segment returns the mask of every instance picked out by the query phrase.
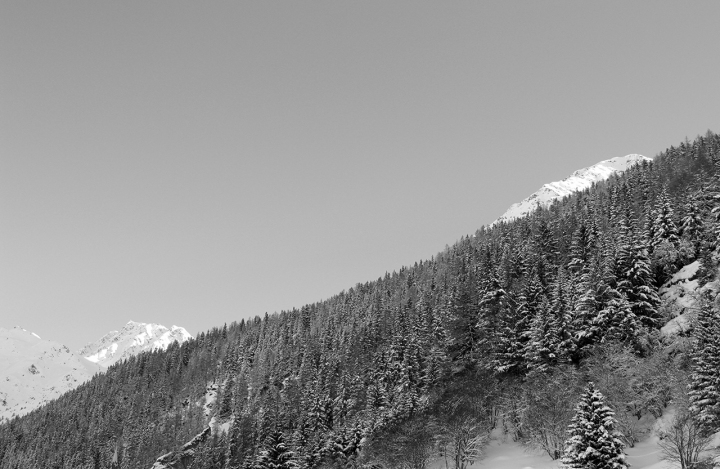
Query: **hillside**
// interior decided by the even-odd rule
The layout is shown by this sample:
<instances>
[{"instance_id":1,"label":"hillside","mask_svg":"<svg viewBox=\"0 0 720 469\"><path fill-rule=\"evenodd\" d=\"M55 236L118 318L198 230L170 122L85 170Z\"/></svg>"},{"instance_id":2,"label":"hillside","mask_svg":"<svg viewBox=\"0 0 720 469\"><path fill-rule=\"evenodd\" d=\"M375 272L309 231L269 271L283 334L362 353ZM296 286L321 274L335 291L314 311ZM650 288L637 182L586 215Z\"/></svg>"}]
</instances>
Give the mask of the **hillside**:
<instances>
[{"instance_id":1,"label":"hillside","mask_svg":"<svg viewBox=\"0 0 720 469\"><path fill-rule=\"evenodd\" d=\"M608 407L614 411L619 438L631 454L651 439L653 423L664 417L677 420L694 404L706 433L720 429L713 408L702 405L718 378L716 368L705 366L715 339L714 283L718 273L716 200L720 197L720 136L709 133L688 144L683 143L597 183L514 220L481 229L429 259L354 287L324 301L219 327L186 342L131 357L34 412L0 427L0 468L80 467L105 468L234 468L425 467L447 458L450 467L466 469L486 451L487 457L510 457L509 452L493 452L492 436L500 430L511 446L533 448L551 468L563 454L568 427L591 380ZM694 310L699 318L679 333L662 333L662 327ZM678 307L676 300L685 296L676 286L697 281L689 289L700 294L690 310ZM693 419L682 425L700 425Z\"/></svg>"}]
</instances>

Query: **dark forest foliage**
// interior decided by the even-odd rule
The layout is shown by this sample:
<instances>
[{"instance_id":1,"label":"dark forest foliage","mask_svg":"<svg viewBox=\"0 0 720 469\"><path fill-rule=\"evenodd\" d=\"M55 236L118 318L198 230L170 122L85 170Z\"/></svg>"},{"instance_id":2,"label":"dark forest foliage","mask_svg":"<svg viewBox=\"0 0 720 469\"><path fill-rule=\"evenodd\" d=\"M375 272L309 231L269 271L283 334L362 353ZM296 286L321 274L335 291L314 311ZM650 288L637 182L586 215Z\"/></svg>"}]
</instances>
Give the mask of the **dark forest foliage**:
<instances>
[{"instance_id":1,"label":"dark forest foliage","mask_svg":"<svg viewBox=\"0 0 720 469\"><path fill-rule=\"evenodd\" d=\"M432 258L344 291L329 300L211 330L186 343L130 358L45 406L0 426L0 468L150 468L157 457L180 448L212 423L215 431L182 463L193 468L423 467L430 458L441 456L461 469L481 456L484 436L500 422L519 439L544 449L555 458L562 455L566 429L586 377L592 375L605 396L622 395L623 403L615 408L620 429L632 445L632 416L660 412L670 399L669 380L661 376L667 365L655 352L662 343L658 329L666 322L657 289L682 266L701 259L703 283L713 279L718 265L713 256L720 231L716 208L720 190L720 136L708 132L602 183L516 221L478 230ZM611 380L632 360L641 360L648 372L640 394ZM569 415L555 412L556 425L539 426L537 413L554 412L553 399L569 407ZM717 422L716 402L705 414L710 425ZM615 369L604 354L626 357ZM206 406L210 388L217 391L217 398Z\"/></svg>"}]
</instances>

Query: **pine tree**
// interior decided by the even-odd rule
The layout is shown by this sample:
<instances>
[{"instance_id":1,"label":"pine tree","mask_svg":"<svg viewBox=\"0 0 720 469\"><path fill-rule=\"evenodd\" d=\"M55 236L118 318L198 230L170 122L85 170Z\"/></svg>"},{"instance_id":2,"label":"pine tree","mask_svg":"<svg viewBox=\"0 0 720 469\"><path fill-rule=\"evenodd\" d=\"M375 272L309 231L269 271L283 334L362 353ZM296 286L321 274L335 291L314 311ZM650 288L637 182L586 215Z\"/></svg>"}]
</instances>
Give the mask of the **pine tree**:
<instances>
[{"instance_id":1,"label":"pine tree","mask_svg":"<svg viewBox=\"0 0 720 469\"><path fill-rule=\"evenodd\" d=\"M275 430L270 435L266 443L266 449L261 452L256 463L256 469L296 469L298 466L294 459L294 453L290 451L285 442L283 434L280 430Z\"/></svg>"},{"instance_id":2,"label":"pine tree","mask_svg":"<svg viewBox=\"0 0 720 469\"><path fill-rule=\"evenodd\" d=\"M623 220L620 225L620 232L618 238L618 252L616 266L617 290L626 297L631 306L633 312L643 325L650 327L657 327L659 316L657 310L660 300L652 278L650 263L645 246L639 242L631 242L632 235Z\"/></svg>"},{"instance_id":3,"label":"pine tree","mask_svg":"<svg viewBox=\"0 0 720 469\"><path fill-rule=\"evenodd\" d=\"M577 407L576 412L568 429L569 437L566 443L565 453L561 463L563 467L569 469L626 469L630 466L625 462L624 446L615 429L617 424L612 411L604 402L604 396L594 387L593 383L589 383Z\"/></svg>"},{"instance_id":4,"label":"pine tree","mask_svg":"<svg viewBox=\"0 0 720 469\"><path fill-rule=\"evenodd\" d=\"M691 405L691 411L696 415L698 420L705 429L713 432L720 429L720 313L709 305L709 301L703 301L694 332L695 341L691 352L692 366L690 389L689 393Z\"/></svg>"},{"instance_id":5,"label":"pine tree","mask_svg":"<svg viewBox=\"0 0 720 469\"><path fill-rule=\"evenodd\" d=\"M714 163L714 171L711 179L702 189L702 202L705 210L712 213L711 224L712 239L711 244L713 248L717 248L720 244L717 240L720 240L720 159L716 159Z\"/></svg>"},{"instance_id":6,"label":"pine tree","mask_svg":"<svg viewBox=\"0 0 720 469\"><path fill-rule=\"evenodd\" d=\"M556 328L556 324L551 315L551 306L548 300L544 299L543 303L539 305L534 316L531 321L529 329L527 334L528 338L524 351L524 357L527 363L527 366L530 371L543 372L547 370L549 366L557 364L557 345L560 341L559 332Z\"/></svg>"},{"instance_id":7,"label":"pine tree","mask_svg":"<svg viewBox=\"0 0 720 469\"><path fill-rule=\"evenodd\" d=\"M667 192L664 188L659 197L657 203L657 214L654 222L655 223L653 245L656 246L665 241L672 243L673 245L677 245L679 241L678 230L674 220L674 211Z\"/></svg>"},{"instance_id":8,"label":"pine tree","mask_svg":"<svg viewBox=\"0 0 720 469\"><path fill-rule=\"evenodd\" d=\"M702 235L704 222L699 204L697 194L692 194L685 205L685 210L681 225L682 236L692 242L696 251L696 256L699 249L699 241Z\"/></svg>"},{"instance_id":9,"label":"pine tree","mask_svg":"<svg viewBox=\"0 0 720 469\"><path fill-rule=\"evenodd\" d=\"M617 341L628 343L638 348L639 346L638 338L642 327L626 298L615 289L610 288L606 294L609 298L609 300L603 309L597 314L592 323L595 336L599 338L600 342Z\"/></svg>"}]
</instances>

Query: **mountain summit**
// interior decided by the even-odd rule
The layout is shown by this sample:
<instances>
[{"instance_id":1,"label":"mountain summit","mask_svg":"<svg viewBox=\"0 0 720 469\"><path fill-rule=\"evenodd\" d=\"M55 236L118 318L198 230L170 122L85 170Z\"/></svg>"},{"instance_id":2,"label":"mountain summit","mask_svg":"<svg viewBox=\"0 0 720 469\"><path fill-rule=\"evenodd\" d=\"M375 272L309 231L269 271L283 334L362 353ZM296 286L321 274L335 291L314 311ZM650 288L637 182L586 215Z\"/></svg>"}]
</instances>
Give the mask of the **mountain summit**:
<instances>
[{"instance_id":1,"label":"mountain summit","mask_svg":"<svg viewBox=\"0 0 720 469\"><path fill-rule=\"evenodd\" d=\"M631 167L644 161L652 161L652 159L638 154L630 154L622 157L618 157L602 161L592 166L575 171L572 175L560 181L545 184L540 189L530 196L518 203L513 204L503 215L493 222L490 226L503 222L508 222L528 215L540 207L547 207L555 200L589 188L595 183L608 179L611 175L621 173Z\"/></svg>"},{"instance_id":2,"label":"mountain summit","mask_svg":"<svg viewBox=\"0 0 720 469\"><path fill-rule=\"evenodd\" d=\"M90 343L74 354L66 346L56 342L41 339L38 335L17 326L11 329L0 328L0 409L0 421L25 414L75 388L116 362L145 351L165 349L175 341L182 343L190 339L191 335L182 327L174 326L170 329L158 324L141 323L130 321L119 331L112 331L97 341Z\"/></svg>"},{"instance_id":3,"label":"mountain summit","mask_svg":"<svg viewBox=\"0 0 720 469\"><path fill-rule=\"evenodd\" d=\"M172 343L176 341L182 343L193 337L183 328L174 325L169 329L163 325L130 321L119 331L111 331L100 339L85 346L76 353L90 361L106 368L117 362L142 352L160 349L164 350Z\"/></svg>"},{"instance_id":4,"label":"mountain summit","mask_svg":"<svg viewBox=\"0 0 720 469\"><path fill-rule=\"evenodd\" d=\"M0 328L0 402L0 421L24 414L74 388L91 378L94 374L102 371L101 367L72 353L67 347L59 343L41 339L38 335L16 326L11 329Z\"/></svg>"}]
</instances>

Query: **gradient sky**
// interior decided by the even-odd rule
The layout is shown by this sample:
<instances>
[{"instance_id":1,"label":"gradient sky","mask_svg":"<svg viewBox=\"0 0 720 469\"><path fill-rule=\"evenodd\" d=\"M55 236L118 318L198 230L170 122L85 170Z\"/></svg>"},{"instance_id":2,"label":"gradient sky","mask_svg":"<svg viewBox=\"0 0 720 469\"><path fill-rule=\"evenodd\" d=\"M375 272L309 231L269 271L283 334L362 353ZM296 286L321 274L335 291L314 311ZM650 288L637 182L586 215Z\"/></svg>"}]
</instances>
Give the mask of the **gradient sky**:
<instances>
[{"instance_id":1,"label":"gradient sky","mask_svg":"<svg viewBox=\"0 0 720 469\"><path fill-rule=\"evenodd\" d=\"M709 129L720 132L720 1L489 2L361 1L353 2L4 1L0 7L0 327L20 326L75 349L132 320L184 326L193 334L240 318L302 306L431 256L495 218L544 184L604 159L638 152L649 156Z\"/></svg>"}]
</instances>

